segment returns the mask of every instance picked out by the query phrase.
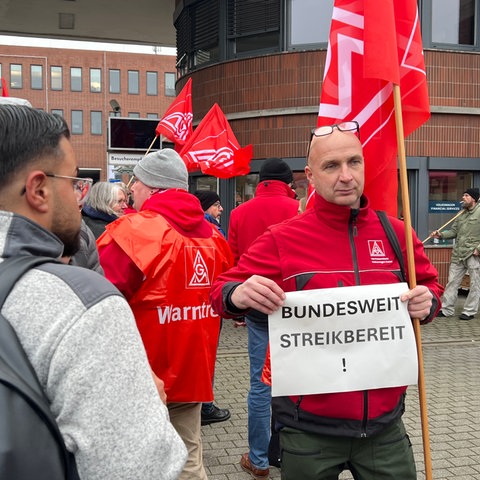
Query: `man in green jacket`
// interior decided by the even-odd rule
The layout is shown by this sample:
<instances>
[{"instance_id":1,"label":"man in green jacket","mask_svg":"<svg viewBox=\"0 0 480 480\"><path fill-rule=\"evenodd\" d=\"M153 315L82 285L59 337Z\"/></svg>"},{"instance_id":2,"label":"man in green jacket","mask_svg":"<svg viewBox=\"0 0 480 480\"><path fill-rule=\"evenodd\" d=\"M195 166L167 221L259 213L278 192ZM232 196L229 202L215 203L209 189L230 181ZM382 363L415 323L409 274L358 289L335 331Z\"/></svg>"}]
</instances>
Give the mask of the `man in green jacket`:
<instances>
[{"instance_id":1,"label":"man in green jacket","mask_svg":"<svg viewBox=\"0 0 480 480\"><path fill-rule=\"evenodd\" d=\"M469 293L465 301L463 310L458 319L465 320L472 320L479 309L480 295L480 206L478 202L480 193L478 188L467 188L463 195L463 205L464 211L453 224L451 229L442 232L434 231L432 237L446 239L457 238L453 248L447 284L442 299L442 308L436 316L441 317L450 317L454 315L454 309L458 294L458 290L465 273L468 272L470 277L470 284Z\"/></svg>"}]
</instances>

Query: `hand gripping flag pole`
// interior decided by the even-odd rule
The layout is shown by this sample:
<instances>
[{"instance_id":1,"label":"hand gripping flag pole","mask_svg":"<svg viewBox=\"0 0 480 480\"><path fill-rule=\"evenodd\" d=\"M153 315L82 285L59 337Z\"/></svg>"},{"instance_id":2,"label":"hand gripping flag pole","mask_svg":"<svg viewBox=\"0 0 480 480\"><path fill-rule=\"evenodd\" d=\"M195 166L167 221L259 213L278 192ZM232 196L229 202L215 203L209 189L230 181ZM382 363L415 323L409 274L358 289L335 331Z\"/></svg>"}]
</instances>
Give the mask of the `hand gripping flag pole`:
<instances>
[{"instance_id":1,"label":"hand gripping flag pole","mask_svg":"<svg viewBox=\"0 0 480 480\"><path fill-rule=\"evenodd\" d=\"M466 211L463 209L457 213L457 214L444 224L435 231L441 232L440 231L442 230L451 223L455 220ZM432 232L427 238L422 241L422 243L426 243L430 238L432 238L434 232Z\"/></svg>"},{"instance_id":2,"label":"hand gripping flag pole","mask_svg":"<svg viewBox=\"0 0 480 480\"><path fill-rule=\"evenodd\" d=\"M395 116L395 128L396 132L400 186L405 232L409 288L413 289L417 285L415 267L411 217L409 200L403 112L401 87L402 81L409 73L402 74L397 81L393 80L393 100ZM428 419L428 415L422 343L420 324L420 319L414 317L413 324L417 349L418 365L418 387L425 471L426 480L433 480ZM390 0L382 4L385 8L384 13L398 21L399 16L404 16L403 22L407 21L410 25L406 31L411 35L407 36L412 43L406 45L417 44L417 49L422 47L418 21L418 11L416 3L401 2L397 0ZM426 77L422 80L417 81L403 84L412 89L406 93L406 97L416 90L422 92L421 97L428 102L428 95L426 87ZM400 67L407 67L407 73L410 67L407 48L401 56ZM364 0L372 12L373 1L369 0ZM416 68L425 72L424 65L417 63ZM398 42L396 48L401 48Z\"/></svg>"},{"instance_id":3,"label":"hand gripping flag pole","mask_svg":"<svg viewBox=\"0 0 480 480\"><path fill-rule=\"evenodd\" d=\"M395 112L396 128L398 148L399 170L401 195L404 215L404 220L408 270L408 282L411 289L416 286L415 264L414 260L410 206L408 191L408 183L402 113L400 85L393 85ZM428 421L428 414L426 394L423 355L420 324L420 319L414 318L413 324L416 342L419 371L418 374L418 387L420 410L426 480L432 480L432 468Z\"/></svg>"}]
</instances>

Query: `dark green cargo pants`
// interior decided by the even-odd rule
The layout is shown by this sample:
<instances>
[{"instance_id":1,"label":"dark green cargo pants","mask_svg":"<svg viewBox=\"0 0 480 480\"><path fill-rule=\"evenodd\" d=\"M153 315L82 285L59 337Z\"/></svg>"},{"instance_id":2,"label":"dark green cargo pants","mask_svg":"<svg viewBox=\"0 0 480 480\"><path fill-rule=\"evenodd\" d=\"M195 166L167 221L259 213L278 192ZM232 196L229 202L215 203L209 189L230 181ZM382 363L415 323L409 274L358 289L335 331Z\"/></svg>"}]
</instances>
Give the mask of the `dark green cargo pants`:
<instances>
[{"instance_id":1,"label":"dark green cargo pants","mask_svg":"<svg viewBox=\"0 0 480 480\"><path fill-rule=\"evenodd\" d=\"M413 480L417 478L411 443L406 432L401 418L378 435L367 438L354 438L329 436L309 433L286 427L280 431L281 458L281 480L337 480L340 472L348 467L356 480Z\"/></svg>"}]
</instances>

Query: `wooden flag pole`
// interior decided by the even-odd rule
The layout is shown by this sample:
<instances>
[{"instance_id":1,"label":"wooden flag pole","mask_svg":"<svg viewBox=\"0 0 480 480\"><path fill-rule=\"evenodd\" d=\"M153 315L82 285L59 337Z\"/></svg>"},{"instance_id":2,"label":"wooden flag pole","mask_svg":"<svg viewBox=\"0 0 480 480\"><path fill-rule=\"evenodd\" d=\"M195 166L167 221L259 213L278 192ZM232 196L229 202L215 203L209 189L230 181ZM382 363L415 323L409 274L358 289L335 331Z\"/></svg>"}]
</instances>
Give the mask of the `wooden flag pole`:
<instances>
[{"instance_id":1,"label":"wooden flag pole","mask_svg":"<svg viewBox=\"0 0 480 480\"><path fill-rule=\"evenodd\" d=\"M158 137L158 135L156 135L148 148L145 154L145 157L150 151L150 150L152 147L154 143Z\"/></svg>"},{"instance_id":2,"label":"wooden flag pole","mask_svg":"<svg viewBox=\"0 0 480 480\"><path fill-rule=\"evenodd\" d=\"M465 210L463 209L456 214L456 215L443 225L436 230L436 231L441 232L439 231L445 228L445 227L451 223L461 215L463 214ZM426 239L421 242L424 243L428 241L433 235L433 231Z\"/></svg>"},{"instance_id":3,"label":"wooden flag pole","mask_svg":"<svg viewBox=\"0 0 480 480\"><path fill-rule=\"evenodd\" d=\"M416 287L416 279L413 249L413 243L410 208L410 203L408 193L408 185L404 136L402 112L400 86L394 84L393 89L397 139L399 164L400 182L401 193L405 230L407 257L410 289ZM418 364L418 385L422 432L426 480L432 480L432 470L429 435L425 380L424 376L423 357L420 326L420 319L413 319L413 324L417 348Z\"/></svg>"},{"instance_id":4,"label":"wooden flag pole","mask_svg":"<svg viewBox=\"0 0 480 480\"><path fill-rule=\"evenodd\" d=\"M146 156L150 151L154 143L158 137L158 135L156 135L148 148L144 156ZM133 175L132 175L126 187L128 189L129 189L133 181L134 177Z\"/></svg>"}]
</instances>

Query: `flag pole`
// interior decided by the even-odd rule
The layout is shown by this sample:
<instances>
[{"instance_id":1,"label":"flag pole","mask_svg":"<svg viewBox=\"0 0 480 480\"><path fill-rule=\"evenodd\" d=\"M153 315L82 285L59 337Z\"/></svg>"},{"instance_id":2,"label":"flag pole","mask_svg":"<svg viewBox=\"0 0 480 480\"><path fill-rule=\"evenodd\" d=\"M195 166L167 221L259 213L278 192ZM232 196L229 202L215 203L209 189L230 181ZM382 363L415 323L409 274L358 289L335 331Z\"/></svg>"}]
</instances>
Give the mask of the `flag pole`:
<instances>
[{"instance_id":1,"label":"flag pole","mask_svg":"<svg viewBox=\"0 0 480 480\"><path fill-rule=\"evenodd\" d=\"M158 137L158 135L156 135L148 148L145 154L145 156L149 153L154 143Z\"/></svg>"},{"instance_id":2,"label":"flag pole","mask_svg":"<svg viewBox=\"0 0 480 480\"><path fill-rule=\"evenodd\" d=\"M150 151L154 143L158 137L158 135L156 135L148 148L144 156L146 156ZM129 180L128 185L127 183L126 187L128 190L133 182L134 177L133 174Z\"/></svg>"},{"instance_id":3,"label":"flag pole","mask_svg":"<svg viewBox=\"0 0 480 480\"><path fill-rule=\"evenodd\" d=\"M416 284L415 263L414 262L410 204L408 193L408 185L406 159L401 100L400 86L393 83L393 88L396 128L398 151L401 194L404 220L406 244L409 279L409 284L410 288L414 288ZM416 318L413 323L417 349L418 363L418 385L422 432L426 480L432 480L432 466L431 461L426 394L420 324L420 320Z\"/></svg>"},{"instance_id":4,"label":"flag pole","mask_svg":"<svg viewBox=\"0 0 480 480\"><path fill-rule=\"evenodd\" d=\"M443 225L436 230L437 231L439 232L456 219L462 214L463 214L465 210L463 209L462 209L452 218ZM426 239L421 242L424 243L428 241L433 235L433 231Z\"/></svg>"}]
</instances>

